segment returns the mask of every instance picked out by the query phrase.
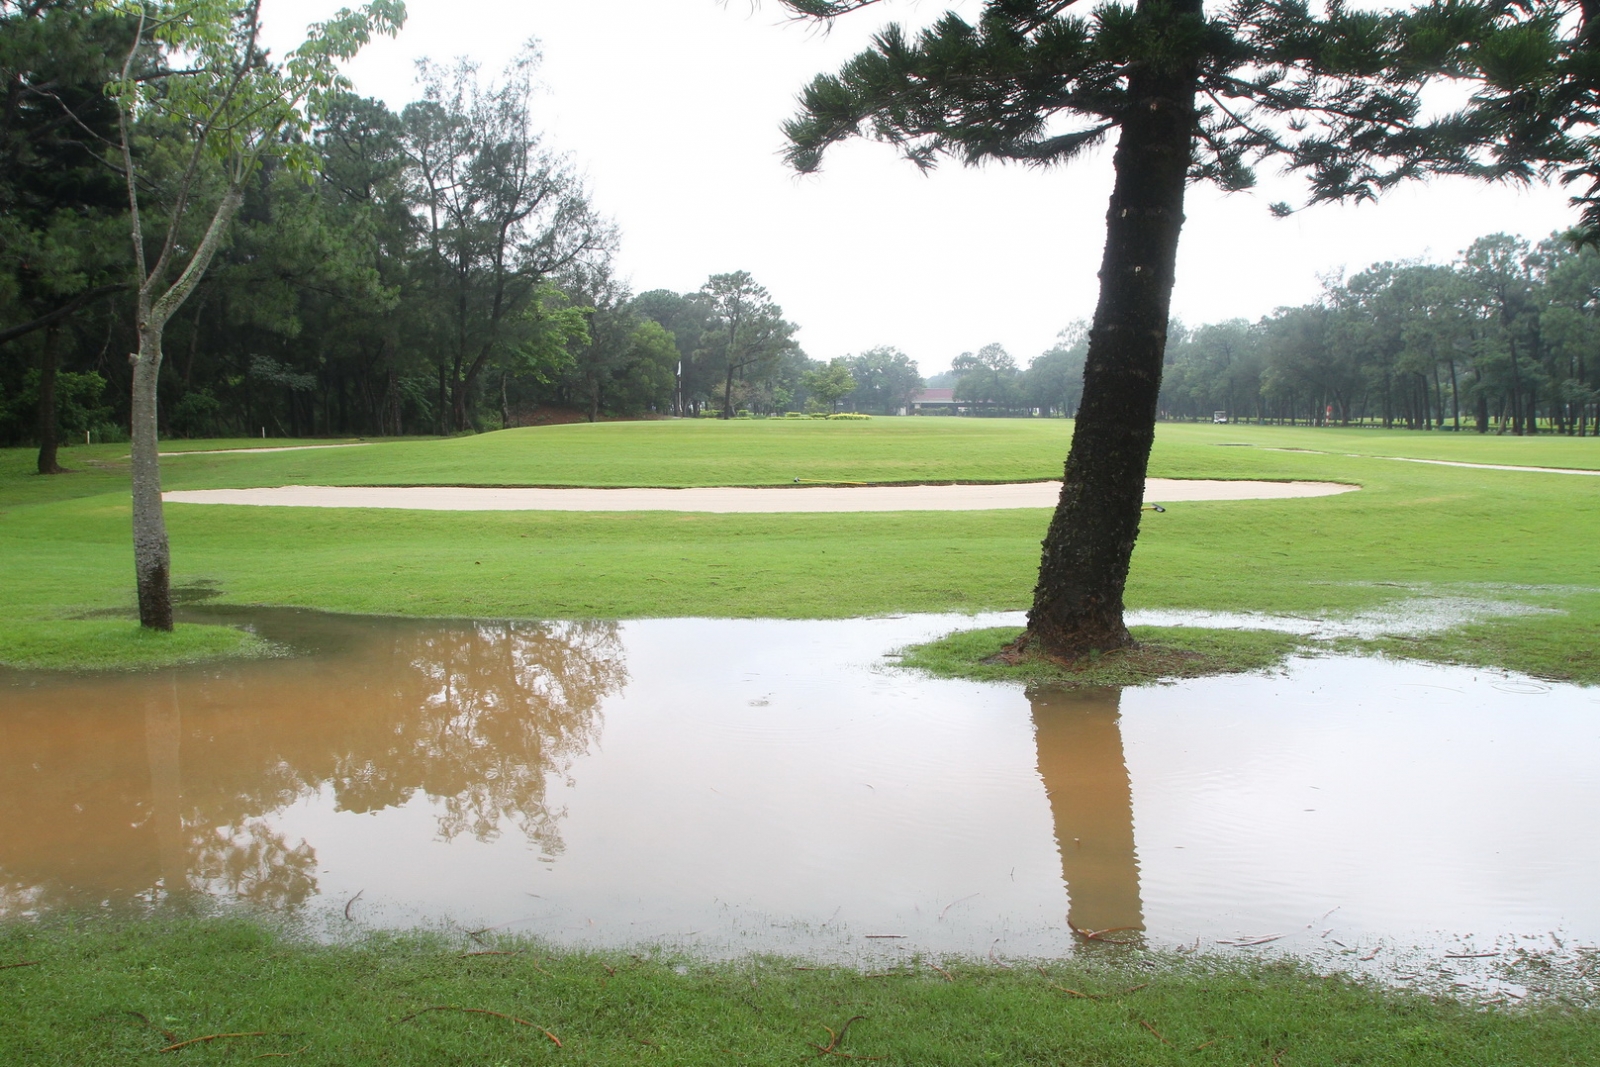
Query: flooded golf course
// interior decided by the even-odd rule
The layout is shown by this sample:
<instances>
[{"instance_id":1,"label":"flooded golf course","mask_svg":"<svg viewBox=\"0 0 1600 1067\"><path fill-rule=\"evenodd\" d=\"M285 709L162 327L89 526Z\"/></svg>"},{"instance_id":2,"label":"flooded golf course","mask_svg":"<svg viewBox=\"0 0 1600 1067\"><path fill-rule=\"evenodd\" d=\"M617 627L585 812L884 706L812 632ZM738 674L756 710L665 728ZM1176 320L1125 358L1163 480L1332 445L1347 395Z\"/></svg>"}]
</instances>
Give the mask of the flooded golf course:
<instances>
[{"instance_id":1,"label":"flooded golf course","mask_svg":"<svg viewBox=\"0 0 1600 1067\"><path fill-rule=\"evenodd\" d=\"M1522 952L1596 943L1600 924L1600 692L1482 671L1343 657L1294 659L1284 673L1212 678L1138 689L1060 692L922 677L894 666L893 650L961 627L1021 621L1019 616L924 616L836 621L654 620L619 623L396 620L243 609L209 612L300 651L295 657L155 672L88 676L0 673L0 918L145 903L187 893L370 926L447 925L537 935L569 946L667 944L719 955L768 950L850 962L922 952L1012 958L1070 953L1083 930L1160 945L1291 952L1404 969L1421 953L1465 970Z\"/></svg>"}]
</instances>

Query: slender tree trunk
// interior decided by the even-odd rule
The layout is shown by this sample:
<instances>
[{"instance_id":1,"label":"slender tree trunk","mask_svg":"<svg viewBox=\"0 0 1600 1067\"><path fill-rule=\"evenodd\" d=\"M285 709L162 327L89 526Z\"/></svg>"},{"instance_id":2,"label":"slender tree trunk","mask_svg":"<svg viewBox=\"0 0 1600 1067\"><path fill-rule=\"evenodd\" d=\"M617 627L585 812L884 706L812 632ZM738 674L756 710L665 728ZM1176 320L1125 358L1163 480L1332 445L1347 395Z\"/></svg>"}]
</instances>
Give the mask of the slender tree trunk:
<instances>
[{"instance_id":1,"label":"slender tree trunk","mask_svg":"<svg viewBox=\"0 0 1600 1067\"><path fill-rule=\"evenodd\" d=\"M1510 407L1511 424L1513 435L1522 435L1521 410L1521 394L1517 352L1514 340L1510 345L1511 384Z\"/></svg>"},{"instance_id":2,"label":"slender tree trunk","mask_svg":"<svg viewBox=\"0 0 1600 1067\"><path fill-rule=\"evenodd\" d=\"M733 366L731 360L726 373L725 384L724 407L720 418L727 419L732 418L731 401L731 389L733 381Z\"/></svg>"},{"instance_id":3,"label":"slender tree trunk","mask_svg":"<svg viewBox=\"0 0 1600 1067\"><path fill-rule=\"evenodd\" d=\"M208 229L179 278L158 297L153 296L160 284L159 271L143 279L137 301L138 351L132 358L131 421L132 520L137 591L141 626L170 632L174 626L170 588L170 556L162 506L159 465L158 390L164 327L185 301L203 275L243 197L242 187L229 186L211 219Z\"/></svg>"},{"instance_id":4,"label":"slender tree trunk","mask_svg":"<svg viewBox=\"0 0 1600 1067\"><path fill-rule=\"evenodd\" d=\"M58 463L58 434L56 389L60 326L53 324L46 328L38 398L38 424L39 446L37 469L40 475L52 475L66 472Z\"/></svg>"},{"instance_id":5,"label":"slender tree trunk","mask_svg":"<svg viewBox=\"0 0 1600 1067\"><path fill-rule=\"evenodd\" d=\"M1450 378L1452 389L1452 411L1453 427L1456 432L1460 432L1460 402L1458 390L1456 367L1455 360L1449 360Z\"/></svg>"},{"instance_id":6,"label":"slender tree trunk","mask_svg":"<svg viewBox=\"0 0 1600 1067\"><path fill-rule=\"evenodd\" d=\"M442 436L447 434L446 423L449 410L448 406L449 402L446 383L447 368L441 363L438 368L438 399L436 417L436 433Z\"/></svg>"},{"instance_id":7,"label":"slender tree trunk","mask_svg":"<svg viewBox=\"0 0 1600 1067\"><path fill-rule=\"evenodd\" d=\"M1123 590L1139 526L1148 456L1152 445L1191 145L1196 69L1191 64L1175 71L1137 70L1130 78L1128 104L1114 158L1115 182L1107 214L1107 238L1099 274L1101 285L1085 366L1083 399L1074 428L1060 500L1044 541L1040 573L1027 628L1016 649L1032 646L1060 659L1135 645L1123 621ZM1169 20L1199 18L1200 0L1179 0L1171 5Z\"/></svg>"},{"instance_id":8,"label":"slender tree trunk","mask_svg":"<svg viewBox=\"0 0 1600 1067\"><path fill-rule=\"evenodd\" d=\"M132 417L131 422L132 512L135 565L140 622L146 628L169 631L174 627L170 589L170 555L162 505L158 452L157 387L162 356L162 327L146 322L139 331L139 349L133 358Z\"/></svg>"}]
</instances>

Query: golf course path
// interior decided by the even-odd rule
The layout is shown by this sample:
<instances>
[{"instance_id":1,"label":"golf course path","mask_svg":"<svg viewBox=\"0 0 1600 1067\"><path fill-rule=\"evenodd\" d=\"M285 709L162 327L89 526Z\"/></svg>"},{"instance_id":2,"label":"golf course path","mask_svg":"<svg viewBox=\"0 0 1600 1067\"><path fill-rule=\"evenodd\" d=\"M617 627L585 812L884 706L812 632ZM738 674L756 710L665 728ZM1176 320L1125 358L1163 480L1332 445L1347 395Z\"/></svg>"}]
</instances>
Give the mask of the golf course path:
<instances>
[{"instance_id":1,"label":"golf course path","mask_svg":"<svg viewBox=\"0 0 1600 1067\"><path fill-rule=\"evenodd\" d=\"M166 502L270 506L468 511L656 511L746 513L988 510L1055 507L1061 482L1026 482L1022 483L871 486L648 488L541 488L314 486L176 491L164 493ZM1163 503L1326 496L1356 490L1359 486L1327 482L1148 479L1145 501Z\"/></svg>"},{"instance_id":2,"label":"golf course path","mask_svg":"<svg viewBox=\"0 0 1600 1067\"><path fill-rule=\"evenodd\" d=\"M1407 457L1374 457L1406 462L1465 468L1520 472L1548 473L1587 476L1600 476L1600 470L1588 469L1541 467L1514 465L1478 463Z\"/></svg>"}]
</instances>

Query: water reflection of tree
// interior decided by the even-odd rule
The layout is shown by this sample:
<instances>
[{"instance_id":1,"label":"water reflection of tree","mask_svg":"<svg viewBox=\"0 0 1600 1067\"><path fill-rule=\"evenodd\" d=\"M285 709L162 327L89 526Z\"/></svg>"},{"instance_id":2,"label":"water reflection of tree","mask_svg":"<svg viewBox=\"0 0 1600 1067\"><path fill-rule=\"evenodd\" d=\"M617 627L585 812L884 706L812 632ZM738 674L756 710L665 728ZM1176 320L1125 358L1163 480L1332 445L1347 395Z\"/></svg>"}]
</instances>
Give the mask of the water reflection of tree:
<instances>
[{"instance_id":1,"label":"water reflection of tree","mask_svg":"<svg viewBox=\"0 0 1600 1067\"><path fill-rule=\"evenodd\" d=\"M0 834L0 883L8 884L0 915L41 895L87 901L145 898L157 883L174 892L183 886L276 907L294 906L315 892L316 857L310 843L288 841L264 818L309 794L331 789L339 810L371 813L426 794L439 808L439 833L490 839L510 820L544 852L560 851L559 816L546 797L546 777L565 774L599 734L601 701L627 681L617 627L607 623L423 623L353 619L350 645L341 655L189 672L8 689L0 721L0 817L23 832Z\"/></svg>"},{"instance_id":2,"label":"water reflection of tree","mask_svg":"<svg viewBox=\"0 0 1600 1067\"><path fill-rule=\"evenodd\" d=\"M305 840L291 847L283 835L261 819L249 819L241 825L215 828L193 827L189 846L190 856L186 881L190 888L276 910L299 905L316 892L316 853Z\"/></svg>"},{"instance_id":3,"label":"water reflection of tree","mask_svg":"<svg viewBox=\"0 0 1600 1067\"><path fill-rule=\"evenodd\" d=\"M548 853L560 850L556 821L561 813L548 810L545 795L546 776L566 772L573 757L585 751L600 729L599 701L625 681L615 624L589 623L537 624L478 624L469 630L432 630L395 646L394 655L412 669L396 671L393 702L412 711L385 745L342 761L333 778L341 810L368 811L403 803L418 789L444 802L438 830L446 840L466 831L481 841L494 838L505 818L515 819L525 835Z\"/></svg>"},{"instance_id":4,"label":"water reflection of tree","mask_svg":"<svg viewBox=\"0 0 1600 1067\"><path fill-rule=\"evenodd\" d=\"M1120 730L1120 688L1029 691L1035 727L1039 770L1049 797L1069 900L1069 921L1080 930L1144 929L1138 863L1135 849L1131 789Z\"/></svg>"}]
</instances>

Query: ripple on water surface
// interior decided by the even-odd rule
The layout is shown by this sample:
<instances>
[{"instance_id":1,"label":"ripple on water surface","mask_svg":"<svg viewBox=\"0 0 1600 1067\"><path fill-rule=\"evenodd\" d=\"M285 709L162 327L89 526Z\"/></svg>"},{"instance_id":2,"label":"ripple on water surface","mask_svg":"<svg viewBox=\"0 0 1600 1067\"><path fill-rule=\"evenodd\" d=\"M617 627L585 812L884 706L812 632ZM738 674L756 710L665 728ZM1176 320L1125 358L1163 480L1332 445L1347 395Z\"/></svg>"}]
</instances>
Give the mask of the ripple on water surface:
<instances>
[{"instance_id":1,"label":"ripple on water surface","mask_svg":"<svg viewBox=\"0 0 1600 1067\"><path fill-rule=\"evenodd\" d=\"M259 611L238 619L309 651L298 658L145 674L84 677L7 674L0 684L0 916L150 900L184 890L278 909L342 910L375 925L449 921L537 934L568 944L679 943L715 953L772 950L844 959L917 951L1041 955L1071 950L1071 929L1135 928L1159 944L1241 944L1276 935L1273 946L1362 957L1403 945L1441 953L1560 935L1593 944L1600 924L1600 712L1590 691L1489 672L1339 657L1295 660L1285 674L1209 679L1144 689L1055 692L919 677L895 668L884 654L959 626L1017 622L1018 616L808 621L659 620L624 623L371 620Z\"/></svg>"}]
</instances>

